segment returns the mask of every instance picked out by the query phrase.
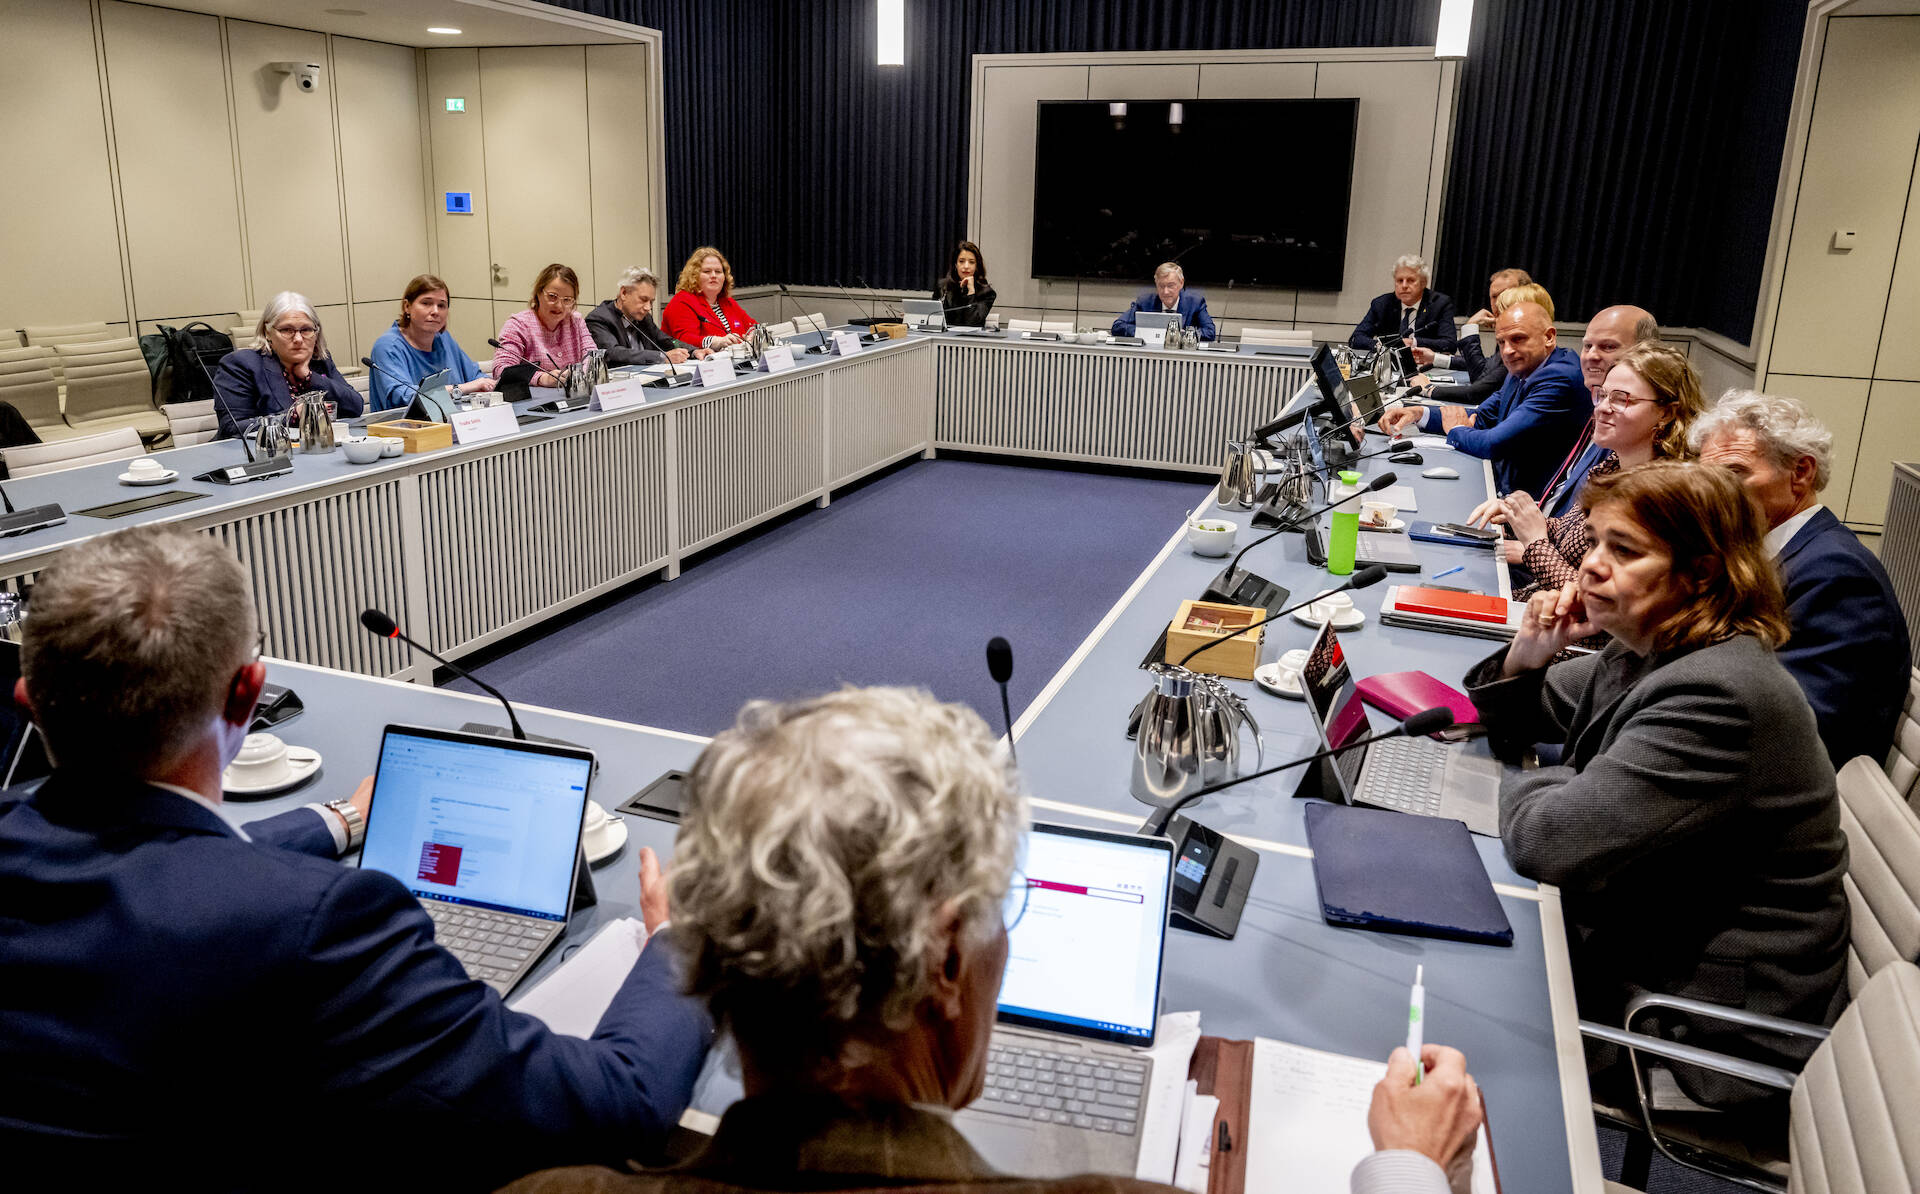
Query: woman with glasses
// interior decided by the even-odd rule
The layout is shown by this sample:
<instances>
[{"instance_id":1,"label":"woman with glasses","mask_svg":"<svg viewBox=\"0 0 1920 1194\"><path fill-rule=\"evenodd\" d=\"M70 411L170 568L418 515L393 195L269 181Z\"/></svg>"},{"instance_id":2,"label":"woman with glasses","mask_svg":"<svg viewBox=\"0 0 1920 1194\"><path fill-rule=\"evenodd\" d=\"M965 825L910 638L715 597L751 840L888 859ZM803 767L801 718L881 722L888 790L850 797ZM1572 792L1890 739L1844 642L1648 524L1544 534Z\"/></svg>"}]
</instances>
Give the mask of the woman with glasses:
<instances>
[{"instance_id":1,"label":"woman with glasses","mask_svg":"<svg viewBox=\"0 0 1920 1194\"><path fill-rule=\"evenodd\" d=\"M544 268L536 278L528 308L510 317L501 328L491 370L495 380L514 380L503 378L508 369L524 365L525 384L537 387L557 387L561 382L561 371L583 360L595 346L583 317L575 309L580 288L577 276L571 268L557 262Z\"/></svg>"},{"instance_id":2,"label":"woman with glasses","mask_svg":"<svg viewBox=\"0 0 1920 1194\"><path fill-rule=\"evenodd\" d=\"M846 689L807 700L751 703L703 752L688 778L686 807L669 873L672 947L683 965L683 989L705 1002L736 1048L744 1091L700 1153L673 1169L636 1174L586 1167L536 1173L509 1188L516 1193L823 1190L1015 1188L976 1153L948 1116L981 1096L1011 931L1025 912L1029 884L1016 870L1027 828L1027 808L1006 755L977 713L913 689ZM1450 1056L1416 1089L1411 1059L1401 1067L1405 1090L1455 1112L1473 1091L1456 1051ZM1129 1177L1018 1183L1024 1191L1173 1192ZM1430 1179L1395 1189L1446 1191L1441 1166L1411 1154L1386 1161ZM1456 1122L1469 1142L1478 1119L1476 1101ZM1390 1109L1380 1115L1389 1131L1399 1121ZM1356 1175L1355 1191L1380 1189Z\"/></svg>"},{"instance_id":3,"label":"woman with glasses","mask_svg":"<svg viewBox=\"0 0 1920 1194\"><path fill-rule=\"evenodd\" d=\"M745 334L757 323L732 297L734 278L730 265L717 248L702 246L692 253L677 278L676 292L665 306L660 323L665 333L674 339L712 350L722 349L744 342Z\"/></svg>"},{"instance_id":4,"label":"woman with glasses","mask_svg":"<svg viewBox=\"0 0 1920 1194\"><path fill-rule=\"evenodd\" d=\"M216 415L220 438L240 435L261 417L288 411L297 395L317 390L335 405L339 418L360 415L364 405L361 395L340 376L328 353L319 318L311 303L300 293L285 291L274 296L264 307L251 348L230 353L221 361L214 378Z\"/></svg>"},{"instance_id":5,"label":"woman with glasses","mask_svg":"<svg viewBox=\"0 0 1920 1194\"><path fill-rule=\"evenodd\" d=\"M1503 544L1509 563L1524 565L1534 580L1514 594L1523 600L1544 589L1558 589L1578 577L1580 562L1594 543L1578 498L1587 481L1662 459L1691 460L1687 431L1706 406L1699 377L1682 353L1665 345L1645 343L1628 350L1613 367L1594 402L1592 444L1564 470L1564 475L1540 503L1520 490L1484 503L1476 509L1471 521L1476 525L1505 522L1516 535ZM1549 518L1546 511L1567 505L1565 512Z\"/></svg>"}]
</instances>

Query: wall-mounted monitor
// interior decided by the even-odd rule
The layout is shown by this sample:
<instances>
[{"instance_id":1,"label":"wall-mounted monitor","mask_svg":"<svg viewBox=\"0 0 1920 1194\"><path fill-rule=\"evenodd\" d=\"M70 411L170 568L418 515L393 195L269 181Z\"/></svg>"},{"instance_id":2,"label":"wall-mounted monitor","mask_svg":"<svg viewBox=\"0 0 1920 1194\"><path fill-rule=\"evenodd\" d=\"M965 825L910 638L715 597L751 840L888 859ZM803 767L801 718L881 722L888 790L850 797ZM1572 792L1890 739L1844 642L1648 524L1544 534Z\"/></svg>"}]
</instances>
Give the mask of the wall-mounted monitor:
<instances>
[{"instance_id":1,"label":"wall-mounted monitor","mask_svg":"<svg viewBox=\"0 0 1920 1194\"><path fill-rule=\"evenodd\" d=\"M1190 284L1259 286L1322 291L1342 290L1359 100L1349 99L1046 101L1038 103L1032 259L1035 278L1125 280L1147 286L1158 263L1178 258Z\"/></svg>"}]
</instances>

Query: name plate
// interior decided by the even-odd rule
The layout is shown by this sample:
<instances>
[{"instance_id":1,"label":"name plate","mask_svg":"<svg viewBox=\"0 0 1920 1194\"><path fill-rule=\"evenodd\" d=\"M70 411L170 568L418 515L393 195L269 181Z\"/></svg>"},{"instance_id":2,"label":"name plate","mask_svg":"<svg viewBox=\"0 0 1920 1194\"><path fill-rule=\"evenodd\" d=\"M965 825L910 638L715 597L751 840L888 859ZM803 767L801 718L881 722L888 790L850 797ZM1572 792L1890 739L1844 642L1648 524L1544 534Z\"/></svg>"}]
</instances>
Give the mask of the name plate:
<instances>
[{"instance_id":1,"label":"name plate","mask_svg":"<svg viewBox=\"0 0 1920 1194\"><path fill-rule=\"evenodd\" d=\"M857 335L850 331L834 331L831 336L835 355L846 356L855 355L861 351L862 346Z\"/></svg>"},{"instance_id":2,"label":"name plate","mask_svg":"<svg viewBox=\"0 0 1920 1194\"><path fill-rule=\"evenodd\" d=\"M591 409L609 412L621 410L644 404L648 399L644 386L649 379L644 376L629 376L594 386Z\"/></svg>"},{"instance_id":3,"label":"name plate","mask_svg":"<svg viewBox=\"0 0 1920 1194\"><path fill-rule=\"evenodd\" d=\"M696 383L707 387L729 384L735 379L731 356L721 351L700 360L695 367Z\"/></svg>"},{"instance_id":4,"label":"name plate","mask_svg":"<svg viewBox=\"0 0 1920 1194\"><path fill-rule=\"evenodd\" d=\"M456 412L451 417L455 442L464 445L486 441L514 434L518 429L517 419L512 407L503 404Z\"/></svg>"},{"instance_id":5,"label":"name plate","mask_svg":"<svg viewBox=\"0 0 1920 1194\"><path fill-rule=\"evenodd\" d=\"M766 349L763 355L761 368L766 372L773 373L793 369L796 364L792 347L788 345L783 344Z\"/></svg>"}]
</instances>

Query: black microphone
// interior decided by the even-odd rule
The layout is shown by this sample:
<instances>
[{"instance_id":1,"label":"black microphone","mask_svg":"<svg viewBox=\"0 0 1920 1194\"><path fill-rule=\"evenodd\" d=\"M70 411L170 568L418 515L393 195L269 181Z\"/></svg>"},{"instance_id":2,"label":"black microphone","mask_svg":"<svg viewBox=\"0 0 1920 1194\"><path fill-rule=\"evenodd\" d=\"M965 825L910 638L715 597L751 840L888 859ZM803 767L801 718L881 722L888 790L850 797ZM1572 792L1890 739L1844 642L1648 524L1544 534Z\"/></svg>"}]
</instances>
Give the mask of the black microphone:
<instances>
[{"instance_id":1,"label":"black microphone","mask_svg":"<svg viewBox=\"0 0 1920 1194\"><path fill-rule=\"evenodd\" d=\"M872 312L872 304L876 302L888 309L892 319L897 322L903 320L901 314L862 277L856 273L856 280L868 291L870 298L870 316Z\"/></svg>"},{"instance_id":2,"label":"black microphone","mask_svg":"<svg viewBox=\"0 0 1920 1194\"><path fill-rule=\"evenodd\" d=\"M388 373L372 361L370 357L363 357L360 362L372 371L411 391L415 399L422 397L417 383L412 383Z\"/></svg>"},{"instance_id":3,"label":"black microphone","mask_svg":"<svg viewBox=\"0 0 1920 1194\"><path fill-rule=\"evenodd\" d=\"M1014 750L1008 692L1008 683L1013 673L1013 657L1009 641L1000 635L990 639L986 647L986 656L989 674L999 687L1003 711L1003 718L1010 759L1017 765L1017 756Z\"/></svg>"},{"instance_id":4,"label":"black microphone","mask_svg":"<svg viewBox=\"0 0 1920 1194\"><path fill-rule=\"evenodd\" d=\"M1269 623L1335 593L1366 588L1378 583L1386 578L1387 570L1382 566L1374 564L1355 572L1340 584L1313 597L1253 622L1231 634L1209 640L1182 657L1175 666L1183 667L1200 653Z\"/></svg>"},{"instance_id":5,"label":"black microphone","mask_svg":"<svg viewBox=\"0 0 1920 1194\"><path fill-rule=\"evenodd\" d=\"M506 712L514 738L523 741L527 738L510 703L502 693L463 668L439 655L403 633L389 616L379 610L368 608L360 614L360 622L367 630L379 637L399 639L470 681L500 701Z\"/></svg>"},{"instance_id":6,"label":"black microphone","mask_svg":"<svg viewBox=\"0 0 1920 1194\"><path fill-rule=\"evenodd\" d=\"M1443 706L1424 710L1383 731L1352 742L1318 751L1289 762L1200 788L1167 807L1155 811L1141 827L1140 834L1155 836L1163 835L1167 824L1176 813L1205 796L1256 779L1327 758L1339 753L1364 747L1388 738L1425 736L1447 728L1455 722L1453 711Z\"/></svg>"},{"instance_id":7,"label":"black microphone","mask_svg":"<svg viewBox=\"0 0 1920 1194\"><path fill-rule=\"evenodd\" d=\"M1281 527L1248 544L1235 555L1225 569L1209 582L1201 599L1231 604L1268 606L1268 601L1249 599L1248 594L1262 595L1275 590L1285 593L1273 582L1253 573L1243 573L1236 579L1240 560L1252 549L1315 518L1343 502L1353 500L1352 496L1331 502L1285 522ZM1396 472L1388 471L1368 482L1360 492L1376 492L1397 482ZM1385 571L1374 566L1384 577ZM1276 600L1285 600L1284 594Z\"/></svg>"},{"instance_id":8,"label":"black microphone","mask_svg":"<svg viewBox=\"0 0 1920 1194\"><path fill-rule=\"evenodd\" d=\"M564 368L558 365L553 359L549 350L546 356L548 366L555 372L563 372ZM496 338L487 338L487 343L498 351L504 348ZM527 360L523 358L524 363L535 363Z\"/></svg>"}]
</instances>

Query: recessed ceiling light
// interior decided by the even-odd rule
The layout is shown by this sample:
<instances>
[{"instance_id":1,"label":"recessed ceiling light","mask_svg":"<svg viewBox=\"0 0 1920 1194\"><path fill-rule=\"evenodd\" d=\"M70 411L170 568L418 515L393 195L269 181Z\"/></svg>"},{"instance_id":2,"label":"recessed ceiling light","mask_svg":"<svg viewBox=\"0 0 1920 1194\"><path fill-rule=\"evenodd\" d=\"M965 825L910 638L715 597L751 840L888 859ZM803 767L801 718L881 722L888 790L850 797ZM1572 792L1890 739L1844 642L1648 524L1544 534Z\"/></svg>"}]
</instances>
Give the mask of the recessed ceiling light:
<instances>
[{"instance_id":1,"label":"recessed ceiling light","mask_svg":"<svg viewBox=\"0 0 1920 1194\"><path fill-rule=\"evenodd\" d=\"M432 34L447 35L458 35L462 33L462 29L447 27L429 27L426 31Z\"/></svg>"},{"instance_id":2,"label":"recessed ceiling light","mask_svg":"<svg viewBox=\"0 0 1920 1194\"><path fill-rule=\"evenodd\" d=\"M332 15L347 17L355 17L367 15L365 10L350 8L330 8L324 11Z\"/></svg>"}]
</instances>

